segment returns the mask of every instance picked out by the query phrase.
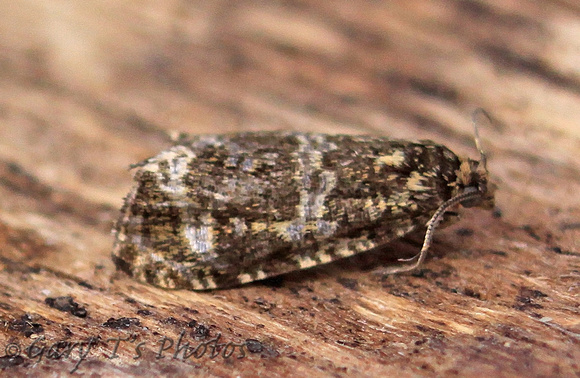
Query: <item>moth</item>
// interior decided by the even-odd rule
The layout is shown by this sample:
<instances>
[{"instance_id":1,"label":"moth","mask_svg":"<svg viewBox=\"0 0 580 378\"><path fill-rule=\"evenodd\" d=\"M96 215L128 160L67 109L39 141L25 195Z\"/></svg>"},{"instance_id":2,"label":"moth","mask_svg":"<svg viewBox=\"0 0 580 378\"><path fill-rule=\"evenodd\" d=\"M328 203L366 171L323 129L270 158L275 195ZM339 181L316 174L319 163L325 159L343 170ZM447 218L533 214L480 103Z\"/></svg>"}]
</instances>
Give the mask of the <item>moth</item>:
<instances>
[{"instance_id":1,"label":"moth","mask_svg":"<svg viewBox=\"0 0 580 378\"><path fill-rule=\"evenodd\" d=\"M117 268L140 280L163 288L201 290L231 287L301 269L313 267L380 247L417 229L426 228L424 243L418 255L401 265L387 268L389 274L415 269L424 262L436 226L442 221L446 212L458 205L491 209L494 203L493 186L489 184L485 156L480 147L476 128L476 145L481 154L480 160L460 158L445 146L429 141L416 142L372 136L334 135L293 132L251 132L221 135L181 136L172 147L134 166L134 186L126 198L113 231L116 237L112 255Z\"/></svg>"}]
</instances>

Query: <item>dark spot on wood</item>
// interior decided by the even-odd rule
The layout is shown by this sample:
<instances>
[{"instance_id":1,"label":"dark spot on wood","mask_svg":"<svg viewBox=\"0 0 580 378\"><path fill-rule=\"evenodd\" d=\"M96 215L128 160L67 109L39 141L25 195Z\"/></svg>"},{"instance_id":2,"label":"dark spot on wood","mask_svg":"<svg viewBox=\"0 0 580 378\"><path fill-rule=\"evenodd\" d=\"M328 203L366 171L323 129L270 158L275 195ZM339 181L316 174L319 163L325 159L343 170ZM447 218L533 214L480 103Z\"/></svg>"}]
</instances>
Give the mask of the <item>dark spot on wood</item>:
<instances>
[{"instance_id":1,"label":"dark spot on wood","mask_svg":"<svg viewBox=\"0 0 580 378\"><path fill-rule=\"evenodd\" d=\"M348 347L355 348L360 347L361 343L355 340L353 341L337 340L336 343L340 345L343 345Z\"/></svg>"},{"instance_id":2,"label":"dark spot on wood","mask_svg":"<svg viewBox=\"0 0 580 378\"><path fill-rule=\"evenodd\" d=\"M269 312L276 307L276 304L275 303L271 303L261 297L259 297L255 299L254 302L262 311Z\"/></svg>"},{"instance_id":3,"label":"dark spot on wood","mask_svg":"<svg viewBox=\"0 0 580 378\"><path fill-rule=\"evenodd\" d=\"M425 333L438 336L443 336L443 334L442 332L435 329L431 328L427 326L419 325L414 326L420 331L424 333Z\"/></svg>"},{"instance_id":4,"label":"dark spot on wood","mask_svg":"<svg viewBox=\"0 0 580 378\"><path fill-rule=\"evenodd\" d=\"M261 353L264 348L261 342L255 339L246 339L245 343L247 348L250 353Z\"/></svg>"},{"instance_id":5,"label":"dark spot on wood","mask_svg":"<svg viewBox=\"0 0 580 378\"><path fill-rule=\"evenodd\" d=\"M94 286L85 281L80 281L79 280L78 285L86 288L92 290L94 289Z\"/></svg>"},{"instance_id":6,"label":"dark spot on wood","mask_svg":"<svg viewBox=\"0 0 580 378\"><path fill-rule=\"evenodd\" d=\"M543 298L548 297L548 295L538 290L530 289L526 288L522 288L521 293L522 295L526 295L531 297L534 298Z\"/></svg>"},{"instance_id":7,"label":"dark spot on wood","mask_svg":"<svg viewBox=\"0 0 580 378\"><path fill-rule=\"evenodd\" d=\"M191 332L191 336L197 340L201 340L205 339L210 336L210 332L209 328L202 324L196 324Z\"/></svg>"},{"instance_id":8,"label":"dark spot on wood","mask_svg":"<svg viewBox=\"0 0 580 378\"><path fill-rule=\"evenodd\" d=\"M37 334L45 332L41 324L34 322L32 317L28 314L24 314L19 319L13 320L8 323L8 329L21 333L25 336L29 337L33 334Z\"/></svg>"},{"instance_id":9,"label":"dark spot on wood","mask_svg":"<svg viewBox=\"0 0 580 378\"><path fill-rule=\"evenodd\" d=\"M456 235L464 237L468 237L473 235L474 233L475 232L471 229L467 228L460 228L455 231Z\"/></svg>"},{"instance_id":10,"label":"dark spot on wood","mask_svg":"<svg viewBox=\"0 0 580 378\"><path fill-rule=\"evenodd\" d=\"M519 293L516 297L516 302L513 307L514 308L521 311L525 311L531 309L542 309L543 307L541 304L537 303L537 300L543 298L548 297L546 294L538 290L532 289L525 287L521 287Z\"/></svg>"},{"instance_id":11,"label":"dark spot on wood","mask_svg":"<svg viewBox=\"0 0 580 378\"><path fill-rule=\"evenodd\" d=\"M560 247L556 246L551 248L552 251L558 254L564 255L575 256L580 256L580 253L576 253L576 252L562 250Z\"/></svg>"},{"instance_id":12,"label":"dark spot on wood","mask_svg":"<svg viewBox=\"0 0 580 378\"><path fill-rule=\"evenodd\" d=\"M478 292L477 292L471 288L466 288L464 289L463 290L463 294L467 296L481 300L481 294Z\"/></svg>"},{"instance_id":13,"label":"dark spot on wood","mask_svg":"<svg viewBox=\"0 0 580 378\"><path fill-rule=\"evenodd\" d=\"M288 289L290 290L290 292L296 296L299 297L300 295L299 290L297 288L293 287L292 287Z\"/></svg>"},{"instance_id":14,"label":"dark spot on wood","mask_svg":"<svg viewBox=\"0 0 580 378\"><path fill-rule=\"evenodd\" d=\"M49 297L45 298L45 303L50 307L58 310L63 312L67 312L73 315L84 319L87 315L87 310L83 307L81 307L78 303L74 302L73 298L69 296L62 296L53 298Z\"/></svg>"},{"instance_id":15,"label":"dark spot on wood","mask_svg":"<svg viewBox=\"0 0 580 378\"><path fill-rule=\"evenodd\" d=\"M580 222L574 222L570 223L562 223L559 228L563 231L570 230L575 230L580 229Z\"/></svg>"},{"instance_id":16,"label":"dark spot on wood","mask_svg":"<svg viewBox=\"0 0 580 378\"><path fill-rule=\"evenodd\" d=\"M177 319L173 317L170 317L163 320L162 319L162 323L166 324L175 325L179 325L179 326L183 325L183 322L178 320Z\"/></svg>"},{"instance_id":17,"label":"dark spot on wood","mask_svg":"<svg viewBox=\"0 0 580 378\"><path fill-rule=\"evenodd\" d=\"M114 329L126 329L132 326L132 325L139 326L140 326L140 321L136 318L132 318L122 317L117 319L113 318L110 318L101 326Z\"/></svg>"},{"instance_id":18,"label":"dark spot on wood","mask_svg":"<svg viewBox=\"0 0 580 378\"><path fill-rule=\"evenodd\" d=\"M414 271L411 274L412 277L421 278L425 278L426 276L426 269L418 269Z\"/></svg>"},{"instance_id":19,"label":"dark spot on wood","mask_svg":"<svg viewBox=\"0 0 580 378\"><path fill-rule=\"evenodd\" d=\"M408 298L411 296L409 292L402 290L399 288L393 288L393 286L391 285L383 285L383 288L387 288L389 293L390 294L394 296L404 298Z\"/></svg>"},{"instance_id":20,"label":"dark spot on wood","mask_svg":"<svg viewBox=\"0 0 580 378\"><path fill-rule=\"evenodd\" d=\"M442 270L436 274L436 277L439 277L444 278L449 277L453 274L454 270L452 269L447 268Z\"/></svg>"},{"instance_id":21,"label":"dark spot on wood","mask_svg":"<svg viewBox=\"0 0 580 378\"><path fill-rule=\"evenodd\" d=\"M356 291L358 290L358 281L355 279L354 279L339 277L338 279L337 277L337 282L343 286L345 288Z\"/></svg>"},{"instance_id":22,"label":"dark spot on wood","mask_svg":"<svg viewBox=\"0 0 580 378\"><path fill-rule=\"evenodd\" d=\"M503 336L510 339L535 344L535 340L534 340L528 336L526 331L517 327L504 325L500 325L498 330L501 334Z\"/></svg>"},{"instance_id":23,"label":"dark spot on wood","mask_svg":"<svg viewBox=\"0 0 580 378\"><path fill-rule=\"evenodd\" d=\"M259 297L254 300L254 303L261 307L268 307L268 302L263 299L264 298Z\"/></svg>"},{"instance_id":24,"label":"dark spot on wood","mask_svg":"<svg viewBox=\"0 0 580 378\"><path fill-rule=\"evenodd\" d=\"M541 239L541 238L534 230L531 225L525 225L520 228L523 230L531 237L536 240L540 241Z\"/></svg>"},{"instance_id":25,"label":"dark spot on wood","mask_svg":"<svg viewBox=\"0 0 580 378\"><path fill-rule=\"evenodd\" d=\"M331 299L330 298L329 303L330 303L338 305L342 303L340 299L336 297Z\"/></svg>"},{"instance_id":26,"label":"dark spot on wood","mask_svg":"<svg viewBox=\"0 0 580 378\"><path fill-rule=\"evenodd\" d=\"M458 100L458 93L456 89L451 87L447 85L442 82L433 81L429 81L418 78L412 77L408 79L408 83L411 89L423 94L453 103L456 103Z\"/></svg>"},{"instance_id":27,"label":"dark spot on wood","mask_svg":"<svg viewBox=\"0 0 580 378\"><path fill-rule=\"evenodd\" d=\"M1 357L0 358L0 369L4 369L20 365L24 362L24 358L20 355L12 356L6 355Z\"/></svg>"}]
</instances>

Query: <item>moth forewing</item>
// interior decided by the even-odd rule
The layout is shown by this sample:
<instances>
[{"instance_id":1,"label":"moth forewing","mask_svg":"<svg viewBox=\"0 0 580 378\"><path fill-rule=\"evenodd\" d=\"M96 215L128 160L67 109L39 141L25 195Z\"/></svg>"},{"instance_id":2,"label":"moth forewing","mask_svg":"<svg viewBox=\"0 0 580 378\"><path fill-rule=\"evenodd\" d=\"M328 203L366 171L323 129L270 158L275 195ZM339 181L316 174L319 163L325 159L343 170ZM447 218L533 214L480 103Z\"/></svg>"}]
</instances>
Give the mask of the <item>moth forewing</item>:
<instances>
[{"instance_id":1,"label":"moth forewing","mask_svg":"<svg viewBox=\"0 0 580 378\"><path fill-rule=\"evenodd\" d=\"M118 268L141 280L161 287L198 290L229 287L327 263L381 246L419 227L427 226L426 240L414 266L422 262L434 228L448 208L464 201L478 201L482 190L473 187L485 179L476 164L469 162L468 166L446 147L427 141L417 142L394 140L379 137L296 133L255 132L234 134L184 137L173 147L135 166L135 186L126 199L119 219L114 228L116 236L113 258Z\"/></svg>"}]
</instances>

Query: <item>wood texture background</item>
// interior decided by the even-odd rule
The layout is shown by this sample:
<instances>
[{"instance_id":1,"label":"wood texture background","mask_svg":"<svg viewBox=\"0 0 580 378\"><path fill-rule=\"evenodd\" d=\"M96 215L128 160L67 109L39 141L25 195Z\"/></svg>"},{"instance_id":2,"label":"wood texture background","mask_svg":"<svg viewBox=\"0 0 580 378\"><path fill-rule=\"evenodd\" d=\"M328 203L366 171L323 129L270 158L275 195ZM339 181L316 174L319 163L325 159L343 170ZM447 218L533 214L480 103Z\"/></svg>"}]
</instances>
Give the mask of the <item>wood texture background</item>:
<instances>
[{"instance_id":1,"label":"wood texture background","mask_svg":"<svg viewBox=\"0 0 580 378\"><path fill-rule=\"evenodd\" d=\"M178 375L253 376L257 375L346 376L437 375L486 376L579 376L580 365L580 4L574 0L296 1L197 1L18 0L0 2L0 326L0 367L9 375L67 374L79 361L78 347L58 360L48 355L48 347L60 341L61 349L95 336L96 343L75 372L98 375ZM478 106L493 114L496 126L481 130L492 176L498 186L496 212L466 211L460 223L438 232L431 254L420 274L382 277L375 272L398 256L414 254L420 248L420 236L396 242L382 250L326 266L235 289L210 292L166 291L136 282L116 271L109 257L113 240L109 231L132 181L127 167L169 146L166 132L212 133L264 129L368 134L439 141L460 154L476 157L469 114ZM163 336L176 340L182 330L193 347L221 335L221 342L247 343L244 359L203 356L182 361L171 358L174 348L155 358ZM27 357L26 348L34 343L47 346L42 359ZM118 358L111 357L116 337L134 338L119 345ZM136 344L143 342L143 357L134 360Z\"/></svg>"}]
</instances>

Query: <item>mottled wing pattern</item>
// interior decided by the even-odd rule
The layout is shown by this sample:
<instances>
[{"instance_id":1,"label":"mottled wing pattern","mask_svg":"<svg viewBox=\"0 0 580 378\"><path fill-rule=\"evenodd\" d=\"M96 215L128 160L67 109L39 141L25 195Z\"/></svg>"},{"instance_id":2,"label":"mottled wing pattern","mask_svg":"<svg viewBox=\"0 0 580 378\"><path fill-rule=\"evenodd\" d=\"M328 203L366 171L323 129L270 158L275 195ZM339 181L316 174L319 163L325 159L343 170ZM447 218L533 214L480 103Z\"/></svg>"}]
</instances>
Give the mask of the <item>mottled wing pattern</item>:
<instances>
[{"instance_id":1,"label":"mottled wing pattern","mask_svg":"<svg viewBox=\"0 0 580 378\"><path fill-rule=\"evenodd\" d=\"M116 239L113 256L118 267L139 279L164 288L208 289L232 286L326 263L380 246L424 224L438 207L455 193L459 158L445 147L429 142L414 143L367 136L358 136L263 132L191 137L137 166L134 177L136 184L125 200L121 216L115 227Z\"/></svg>"}]
</instances>

